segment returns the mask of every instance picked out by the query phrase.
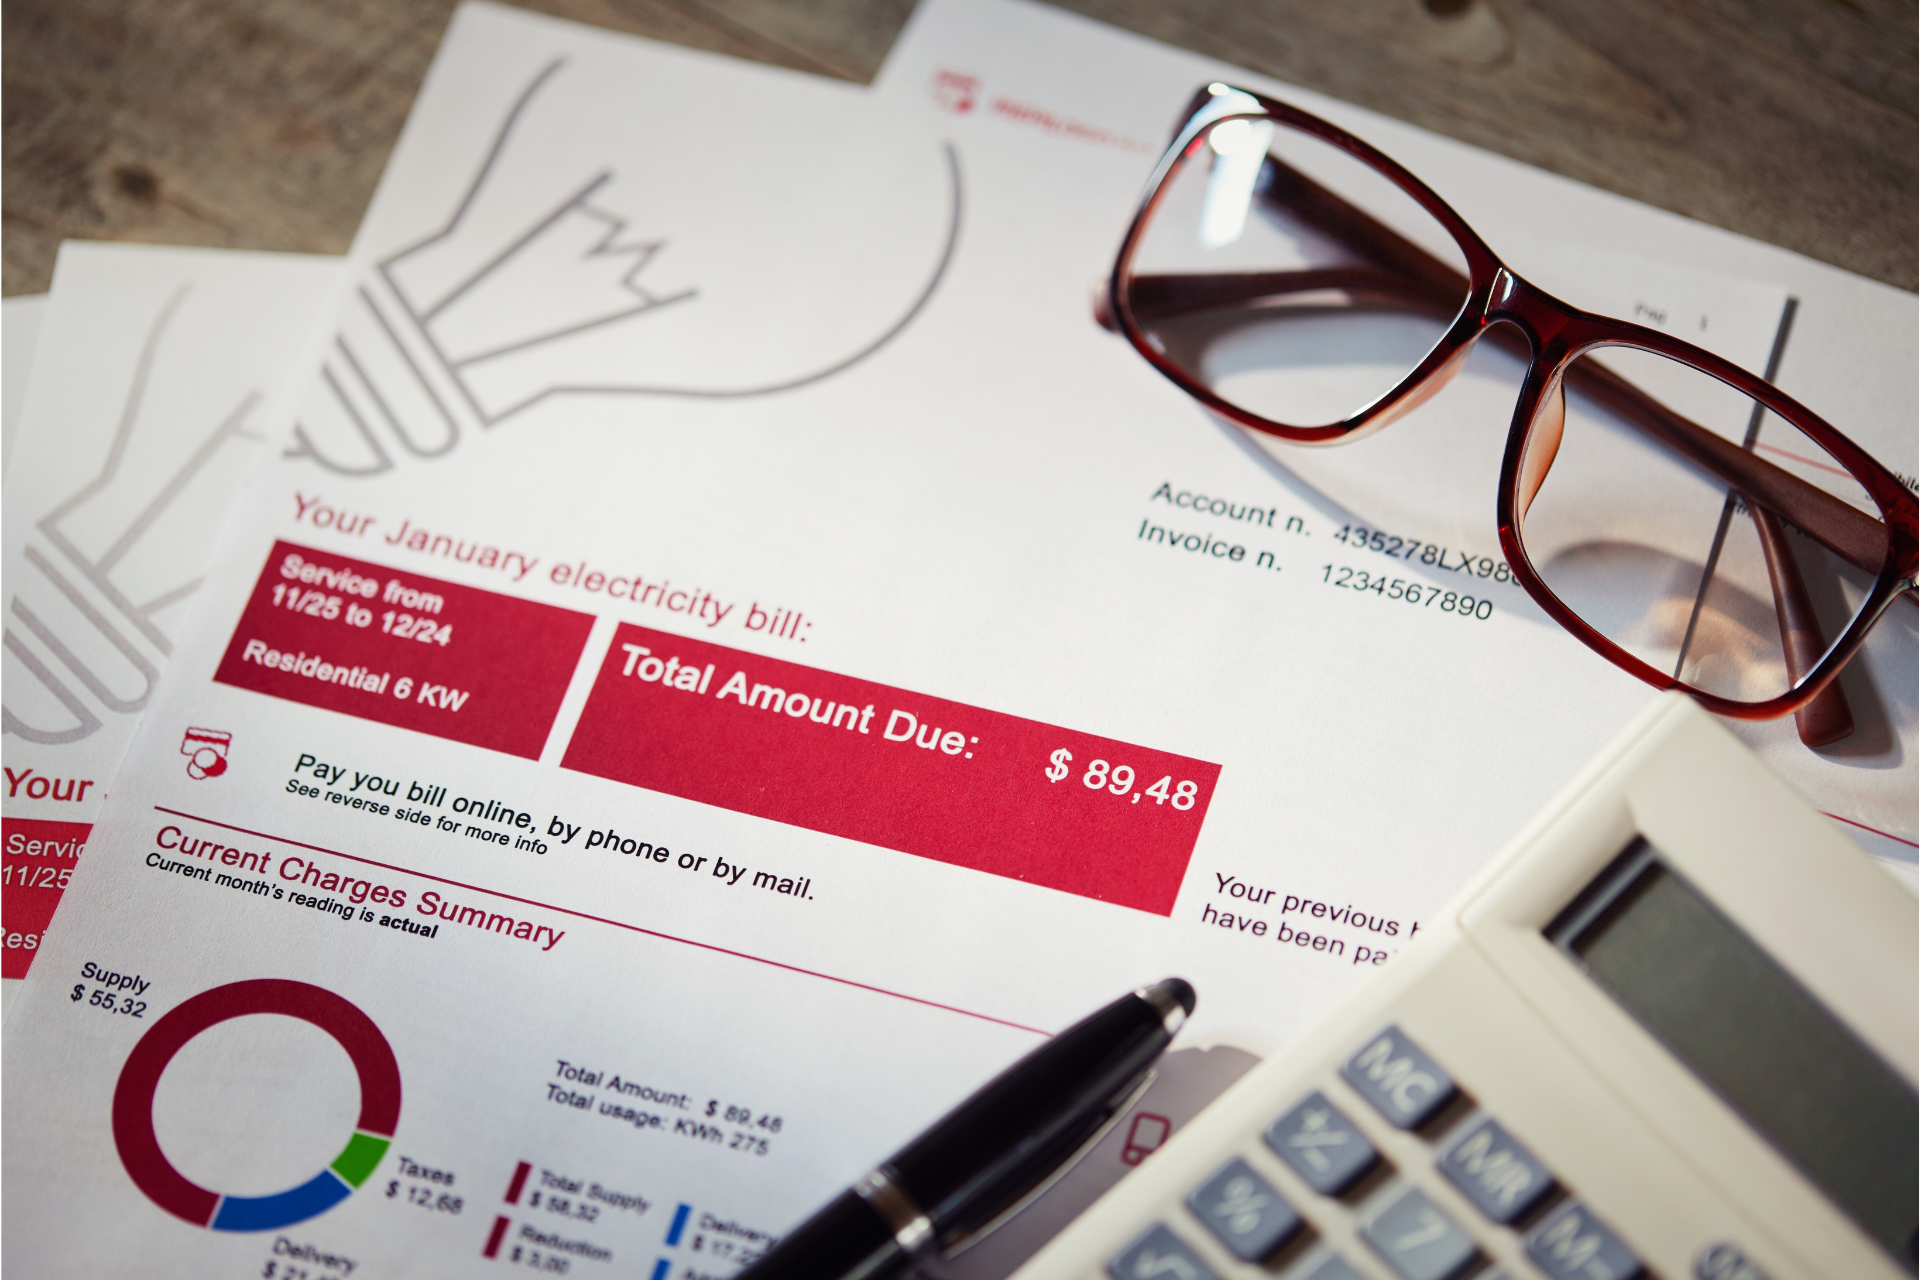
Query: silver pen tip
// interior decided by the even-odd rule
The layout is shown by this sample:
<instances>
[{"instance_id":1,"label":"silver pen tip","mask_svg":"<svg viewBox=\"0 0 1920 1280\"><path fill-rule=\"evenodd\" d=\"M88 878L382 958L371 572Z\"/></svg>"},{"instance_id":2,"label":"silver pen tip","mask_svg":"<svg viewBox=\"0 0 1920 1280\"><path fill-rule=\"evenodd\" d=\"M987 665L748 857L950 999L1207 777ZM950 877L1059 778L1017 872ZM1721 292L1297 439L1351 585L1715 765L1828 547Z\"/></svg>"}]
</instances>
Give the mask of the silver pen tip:
<instances>
[{"instance_id":1,"label":"silver pen tip","mask_svg":"<svg viewBox=\"0 0 1920 1280\"><path fill-rule=\"evenodd\" d=\"M1160 1015L1165 1029L1170 1036L1177 1032L1197 1005L1197 995L1192 985L1180 978L1170 978L1151 986L1137 990L1135 994L1152 1006Z\"/></svg>"}]
</instances>

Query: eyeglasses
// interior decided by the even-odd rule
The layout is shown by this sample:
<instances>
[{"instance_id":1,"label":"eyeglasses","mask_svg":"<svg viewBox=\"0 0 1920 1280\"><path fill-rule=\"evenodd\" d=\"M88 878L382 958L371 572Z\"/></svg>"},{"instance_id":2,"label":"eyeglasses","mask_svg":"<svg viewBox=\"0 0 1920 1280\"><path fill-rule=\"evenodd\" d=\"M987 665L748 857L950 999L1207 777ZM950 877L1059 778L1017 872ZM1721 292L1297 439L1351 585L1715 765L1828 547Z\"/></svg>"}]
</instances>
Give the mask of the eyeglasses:
<instances>
[{"instance_id":1,"label":"eyeglasses","mask_svg":"<svg viewBox=\"0 0 1920 1280\"><path fill-rule=\"evenodd\" d=\"M1775 387L1717 355L1659 331L1577 310L1515 275L1435 193L1391 159L1332 124L1264 96L1214 83L1199 92L1155 171L1113 266L1104 315L1154 367L1215 413L1265 436L1310 446L1352 441L1409 413L1451 381L1483 336L1527 363L1498 479L1498 540L1515 579L1552 618L1601 655L1657 688L1683 688L1713 712L1749 720L1795 713L1801 740L1822 747L1853 732L1853 715L1835 678L1894 599L1916 589L1916 499L1899 479L1834 428Z\"/></svg>"}]
</instances>

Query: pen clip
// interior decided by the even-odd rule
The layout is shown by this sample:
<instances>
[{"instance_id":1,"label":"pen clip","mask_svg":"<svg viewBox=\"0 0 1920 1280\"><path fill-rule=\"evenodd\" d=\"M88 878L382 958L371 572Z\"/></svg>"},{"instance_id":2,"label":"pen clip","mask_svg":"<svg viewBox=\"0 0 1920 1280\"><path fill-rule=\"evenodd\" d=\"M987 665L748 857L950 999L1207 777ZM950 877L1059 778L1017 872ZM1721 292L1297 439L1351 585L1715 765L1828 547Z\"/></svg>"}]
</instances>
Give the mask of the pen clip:
<instances>
[{"instance_id":1,"label":"pen clip","mask_svg":"<svg viewBox=\"0 0 1920 1280\"><path fill-rule=\"evenodd\" d=\"M1079 1164L1115 1127L1141 1099L1157 1077L1157 1068L1150 1067L1088 1139L1031 1189L985 1224L941 1250L940 1255L945 1260L953 1259L980 1242L1044 1194Z\"/></svg>"}]
</instances>

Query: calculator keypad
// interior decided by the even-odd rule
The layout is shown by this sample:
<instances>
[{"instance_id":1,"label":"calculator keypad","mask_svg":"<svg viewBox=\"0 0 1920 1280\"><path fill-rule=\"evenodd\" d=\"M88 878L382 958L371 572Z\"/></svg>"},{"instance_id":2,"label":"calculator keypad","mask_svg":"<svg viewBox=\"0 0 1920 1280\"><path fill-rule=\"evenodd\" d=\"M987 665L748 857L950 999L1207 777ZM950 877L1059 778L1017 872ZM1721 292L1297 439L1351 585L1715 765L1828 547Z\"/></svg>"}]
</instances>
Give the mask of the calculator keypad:
<instances>
[{"instance_id":1,"label":"calculator keypad","mask_svg":"<svg viewBox=\"0 0 1920 1280\"><path fill-rule=\"evenodd\" d=\"M1263 1131L1264 1142L1309 1188L1327 1199L1292 1205L1248 1159L1236 1155L1185 1197L1186 1209L1227 1253L1243 1262L1267 1264L1315 1218L1328 1223L1351 1214L1357 1234L1399 1280L1451 1280L1470 1271L1476 1280L1507 1280L1509 1269L1478 1269L1497 1255L1422 1188L1437 1172L1493 1225L1528 1228L1518 1246L1549 1280L1634 1280L1646 1274L1634 1252L1581 1202L1570 1198L1529 1224L1559 1185L1552 1171L1492 1116L1479 1114L1436 1134L1429 1123L1460 1096L1460 1088L1445 1070L1396 1026L1387 1026L1341 1064L1338 1074L1390 1124L1436 1143L1432 1172L1404 1166L1365 1186L1361 1179L1384 1162L1372 1139L1322 1091L1309 1092ZM1157 1223L1107 1264L1113 1280L1216 1280L1208 1262L1164 1223ZM1362 1280L1361 1273L1345 1259L1310 1241L1300 1247L1305 1256L1284 1264L1285 1280Z\"/></svg>"},{"instance_id":2,"label":"calculator keypad","mask_svg":"<svg viewBox=\"0 0 1920 1280\"><path fill-rule=\"evenodd\" d=\"M1378 1153L1362 1132L1320 1092L1315 1091L1266 1129L1265 1141L1311 1188L1324 1195L1336 1195L1348 1188L1378 1161Z\"/></svg>"},{"instance_id":3,"label":"calculator keypad","mask_svg":"<svg viewBox=\"0 0 1920 1280\"><path fill-rule=\"evenodd\" d=\"M1242 1159L1236 1158L1187 1197L1188 1206L1226 1248L1242 1261L1257 1261L1267 1256L1299 1229L1303 1221L1290 1204Z\"/></svg>"}]
</instances>

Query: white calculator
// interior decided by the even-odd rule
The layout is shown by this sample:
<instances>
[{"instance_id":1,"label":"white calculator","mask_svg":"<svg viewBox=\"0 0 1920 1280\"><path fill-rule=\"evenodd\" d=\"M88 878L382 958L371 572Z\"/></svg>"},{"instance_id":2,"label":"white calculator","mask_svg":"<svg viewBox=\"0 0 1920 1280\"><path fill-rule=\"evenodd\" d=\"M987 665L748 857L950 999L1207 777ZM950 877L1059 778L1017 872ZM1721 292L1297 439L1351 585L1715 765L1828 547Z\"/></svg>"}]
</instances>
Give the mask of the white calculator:
<instances>
[{"instance_id":1,"label":"white calculator","mask_svg":"<svg viewBox=\"0 0 1920 1280\"><path fill-rule=\"evenodd\" d=\"M1683 695L1652 706L1371 982L1291 1047L1252 1071L1029 1262L1018 1279L1200 1280L1256 1276L1295 1280L1631 1280L1867 1280L1916 1274L1916 1058L1920 1056L1920 934L1915 900Z\"/></svg>"}]
</instances>

